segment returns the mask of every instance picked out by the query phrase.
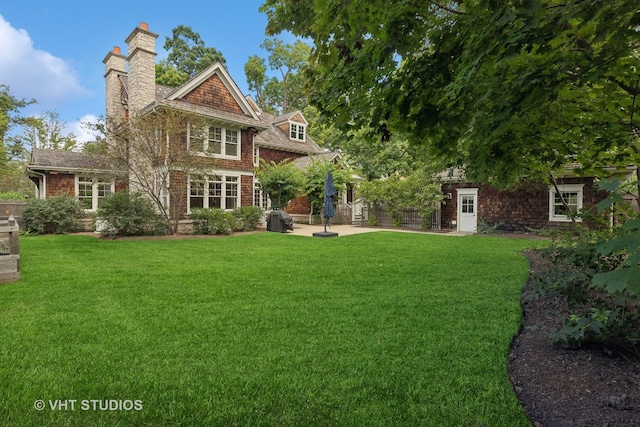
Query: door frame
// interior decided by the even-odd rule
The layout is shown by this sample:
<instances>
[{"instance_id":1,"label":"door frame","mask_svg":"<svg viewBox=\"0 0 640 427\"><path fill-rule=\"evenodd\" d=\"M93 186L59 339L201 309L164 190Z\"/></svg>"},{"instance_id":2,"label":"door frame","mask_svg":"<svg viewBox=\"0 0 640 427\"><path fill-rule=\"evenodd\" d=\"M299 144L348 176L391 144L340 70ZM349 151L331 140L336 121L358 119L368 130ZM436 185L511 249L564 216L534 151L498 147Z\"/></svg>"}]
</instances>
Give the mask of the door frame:
<instances>
[{"instance_id":1,"label":"door frame","mask_svg":"<svg viewBox=\"0 0 640 427\"><path fill-rule=\"evenodd\" d=\"M457 192L457 231L462 231L469 232L472 230L461 230L462 204L462 196L467 196L471 195L474 196L474 216L475 220L473 228L473 233L477 232L478 214L478 188L460 188L456 190Z\"/></svg>"}]
</instances>

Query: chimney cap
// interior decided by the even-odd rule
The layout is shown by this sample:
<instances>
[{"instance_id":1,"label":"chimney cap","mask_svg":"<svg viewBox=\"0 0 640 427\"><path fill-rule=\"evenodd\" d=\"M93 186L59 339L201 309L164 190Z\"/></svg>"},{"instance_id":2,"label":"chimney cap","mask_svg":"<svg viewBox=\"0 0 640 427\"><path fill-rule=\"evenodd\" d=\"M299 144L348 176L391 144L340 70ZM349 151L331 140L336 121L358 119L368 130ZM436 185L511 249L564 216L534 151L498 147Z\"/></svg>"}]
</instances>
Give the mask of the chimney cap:
<instances>
[{"instance_id":1,"label":"chimney cap","mask_svg":"<svg viewBox=\"0 0 640 427\"><path fill-rule=\"evenodd\" d=\"M143 30L147 30L147 32L149 28L148 27L148 23L144 22L142 22L140 24L140 28Z\"/></svg>"},{"instance_id":2,"label":"chimney cap","mask_svg":"<svg viewBox=\"0 0 640 427\"><path fill-rule=\"evenodd\" d=\"M113 53L117 54L121 54L121 50L119 46L114 46L113 51Z\"/></svg>"}]
</instances>

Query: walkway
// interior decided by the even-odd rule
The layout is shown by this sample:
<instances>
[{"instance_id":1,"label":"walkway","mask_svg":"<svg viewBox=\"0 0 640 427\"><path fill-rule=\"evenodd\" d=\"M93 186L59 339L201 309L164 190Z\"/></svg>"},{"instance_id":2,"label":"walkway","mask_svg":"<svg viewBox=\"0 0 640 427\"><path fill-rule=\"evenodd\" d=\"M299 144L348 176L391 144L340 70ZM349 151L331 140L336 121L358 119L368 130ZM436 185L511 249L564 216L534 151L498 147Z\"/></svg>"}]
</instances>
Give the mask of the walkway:
<instances>
[{"instance_id":1,"label":"walkway","mask_svg":"<svg viewBox=\"0 0 640 427\"><path fill-rule=\"evenodd\" d=\"M343 236L363 233L385 231L412 233L433 234L451 236L464 236L470 234L454 231L434 232L430 232L418 230L394 228L367 227L351 225L333 225L327 227L327 231L338 233L338 236ZM312 237L313 233L324 231L324 225L311 225L294 223L294 231L288 231L287 234L306 236Z\"/></svg>"}]
</instances>

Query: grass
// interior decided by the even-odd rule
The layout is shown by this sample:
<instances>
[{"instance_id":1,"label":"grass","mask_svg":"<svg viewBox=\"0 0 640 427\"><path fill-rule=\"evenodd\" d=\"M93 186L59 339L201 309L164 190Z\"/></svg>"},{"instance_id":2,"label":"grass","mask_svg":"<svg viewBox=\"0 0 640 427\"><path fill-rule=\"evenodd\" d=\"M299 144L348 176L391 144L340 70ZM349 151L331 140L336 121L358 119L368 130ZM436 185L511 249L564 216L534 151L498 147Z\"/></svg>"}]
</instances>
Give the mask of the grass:
<instances>
[{"instance_id":1,"label":"grass","mask_svg":"<svg viewBox=\"0 0 640 427\"><path fill-rule=\"evenodd\" d=\"M460 237L380 232L326 239L265 233L225 238L182 240L104 241L84 236L48 236L21 238L21 282L0 286L0 424L4 426L45 425L86 425L339 426L528 426L528 421L512 389L507 374L507 358L510 342L521 322L519 295L528 273L527 261L517 253L533 241L475 236ZM142 410L104 410L89 400L115 400L126 406L139 399ZM77 400L74 410L51 410L56 400ZM41 398L47 407L39 412L33 404Z\"/></svg>"}]
</instances>

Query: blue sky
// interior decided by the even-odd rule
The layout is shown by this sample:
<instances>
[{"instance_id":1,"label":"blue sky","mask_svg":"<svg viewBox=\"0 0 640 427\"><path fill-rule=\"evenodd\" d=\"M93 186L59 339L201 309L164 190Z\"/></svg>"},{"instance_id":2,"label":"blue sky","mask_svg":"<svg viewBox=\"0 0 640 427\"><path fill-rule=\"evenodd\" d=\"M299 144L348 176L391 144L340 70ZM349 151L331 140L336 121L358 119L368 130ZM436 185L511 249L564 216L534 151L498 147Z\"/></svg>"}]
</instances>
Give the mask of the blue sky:
<instances>
[{"instance_id":1,"label":"blue sky","mask_svg":"<svg viewBox=\"0 0 640 427\"><path fill-rule=\"evenodd\" d=\"M259 47L265 39L266 15L257 11L264 0L218 0L183 2L161 0L153 1L104 2L33 0L24 1L8 0L0 4L0 84L8 85L16 98L36 99L39 103L21 111L30 115L54 109L68 125L68 129L84 140L79 123L103 115L105 107L104 88L104 57L115 46L121 47L123 54L128 50L124 39L142 22L148 23L149 30L159 34L156 44L157 60L165 59L166 53L162 48L166 37L171 37L173 28L181 24L188 26L198 33L206 45L220 50L226 58L228 71L243 93L249 93L244 72L244 65L249 57L256 54L266 59L268 55ZM294 41L290 35L283 35L278 37L287 42Z\"/></svg>"}]
</instances>

